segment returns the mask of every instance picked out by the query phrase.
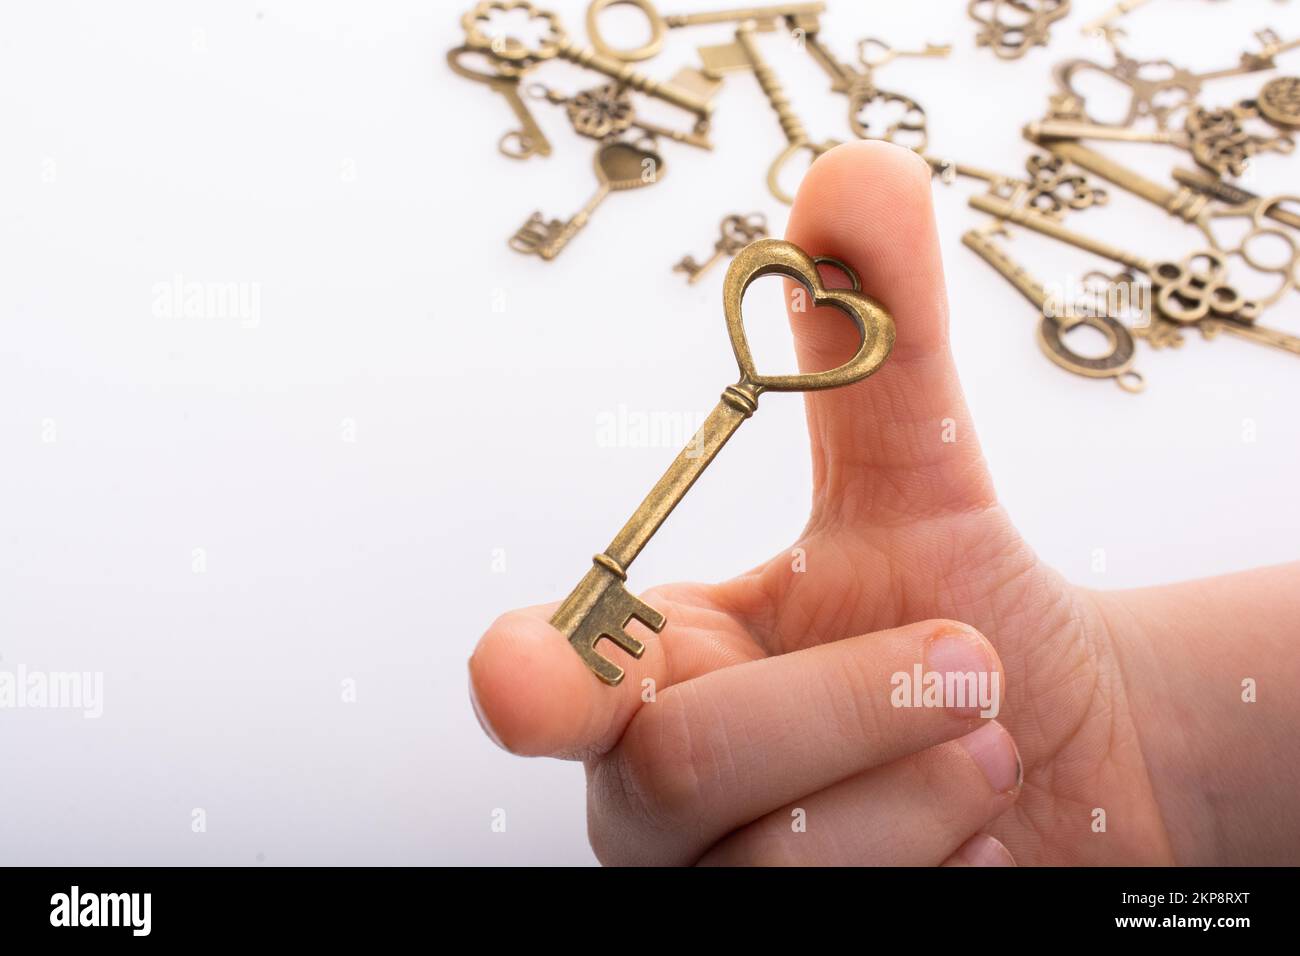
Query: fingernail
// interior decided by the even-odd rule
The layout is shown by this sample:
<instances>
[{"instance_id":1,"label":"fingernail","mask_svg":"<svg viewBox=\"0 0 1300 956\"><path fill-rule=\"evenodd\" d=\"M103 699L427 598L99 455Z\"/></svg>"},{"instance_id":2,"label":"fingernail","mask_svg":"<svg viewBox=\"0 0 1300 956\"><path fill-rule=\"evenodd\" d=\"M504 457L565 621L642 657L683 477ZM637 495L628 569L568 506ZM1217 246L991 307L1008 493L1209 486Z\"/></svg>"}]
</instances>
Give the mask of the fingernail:
<instances>
[{"instance_id":1,"label":"fingernail","mask_svg":"<svg viewBox=\"0 0 1300 956\"><path fill-rule=\"evenodd\" d=\"M968 865L974 867L1016 867L1014 859L1006 847L993 837L983 834L979 834L967 841L958 851L957 856Z\"/></svg>"},{"instance_id":2,"label":"fingernail","mask_svg":"<svg viewBox=\"0 0 1300 956\"><path fill-rule=\"evenodd\" d=\"M505 746L487 718L479 702L475 689L471 663L468 685L470 699L474 713L482 729L492 742L505 750Z\"/></svg>"},{"instance_id":3,"label":"fingernail","mask_svg":"<svg viewBox=\"0 0 1300 956\"><path fill-rule=\"evenodd\" d=\"M998 704L998 688L993 678L997 673L996 665L984 640L974 632L949 630L931 639L925 651L926 671L938 675L944 686L962 692L960 697L951 700L945 689L944 704L952 713L964 716L996 716ZM976 679L974 687L966 680L958 680L952 675L967 675L974 674Z\"/></svg>"},{"instance_id":4,"label":"fingernail","mask_svg":"<svg viewBox=\"0 0 1300 956\"><path fill-rule=\"evenodd\" d=\"M999 793L1014 791L1022 782L1022 767L1016 746L1010 734L997 721L990 721L975 731L959 739L960 743L980 769L993 791Z\"/></svg>"}]
</instances>

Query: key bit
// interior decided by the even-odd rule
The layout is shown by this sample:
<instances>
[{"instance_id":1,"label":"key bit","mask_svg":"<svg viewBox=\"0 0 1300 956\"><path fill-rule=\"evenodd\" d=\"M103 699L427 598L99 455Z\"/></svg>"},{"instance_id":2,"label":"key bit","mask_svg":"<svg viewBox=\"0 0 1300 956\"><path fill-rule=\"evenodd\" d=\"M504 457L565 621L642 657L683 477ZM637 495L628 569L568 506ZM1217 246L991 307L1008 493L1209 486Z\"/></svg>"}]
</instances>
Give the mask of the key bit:
<instances>
[{"instance_id":1,"label":"key bit","mask_svg":"<svg viewBox=\"0 0 1300 956\"><path fill-rule=\"evenodd\" d=\"M656 633L661 632L667 622L664 615L625 589L626 574L616 562L602 552L593 558L593 566L573 593L556 612L552 619L552 625L567 635L571 644L588 666L605 683L615 687L623 679L624 670L595 651L596 644L603 639L609 640L636 659L640 659L645 651L644 643L627 633L626 628L632 619L637 620Z\"/></svg>"}]
</instances>

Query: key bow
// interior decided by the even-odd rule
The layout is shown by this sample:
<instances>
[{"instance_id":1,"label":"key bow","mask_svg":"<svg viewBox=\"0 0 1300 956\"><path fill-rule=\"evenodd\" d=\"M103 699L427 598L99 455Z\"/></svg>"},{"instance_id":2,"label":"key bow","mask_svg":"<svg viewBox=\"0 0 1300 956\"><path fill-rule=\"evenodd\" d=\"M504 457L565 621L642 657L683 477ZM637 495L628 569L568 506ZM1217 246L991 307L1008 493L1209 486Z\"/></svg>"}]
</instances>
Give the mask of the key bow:
<instances>
[{"instance_id":1,"label":"key bow","mask_svg":"<svg viewBox=\"0 0 1300 956\"><path fill-rule=\"evenodd\" d=\"M865 379L879 369L891 352L895 338L895 326L889 313L875 300L859 291L858 277L842 263L828 257L813 258L791 243L777 239L763 239L751 244L740 251L729 267L723 288L725 319L741 375L741 385L752 385L756 391L810 391L841 387ZM743 324L742 302L746 290L757 279L775 273L800 283L812 297L814 306L833 306L854 321L861 338L859 348L853 357L839 367L817 372L766 376L757 371ZM853 279L854 289L827 289L817 269L820 264L834 264Z\"/></svg>"}]
</instances>

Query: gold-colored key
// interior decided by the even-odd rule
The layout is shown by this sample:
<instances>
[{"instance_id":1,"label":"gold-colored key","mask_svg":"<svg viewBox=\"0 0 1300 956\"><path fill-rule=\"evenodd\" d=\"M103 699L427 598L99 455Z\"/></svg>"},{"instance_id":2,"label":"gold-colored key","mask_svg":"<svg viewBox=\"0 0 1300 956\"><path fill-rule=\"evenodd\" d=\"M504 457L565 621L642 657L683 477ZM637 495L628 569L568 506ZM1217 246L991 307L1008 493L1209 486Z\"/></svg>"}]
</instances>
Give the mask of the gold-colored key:
<instances>
[{"instance_id":1,"label":"gold-colored key","mask_svg":"<svg viewBox=\"0 0 1300 956\"><path fill-rule=\"evenodd\" d=\"M734 255L752 241L768 236L766 217L762 212L747 214L731 214L724 218L720 225L720 238L715 242L713 254L701 264L692 256L688 254L673 267L673 271L686 273L688 284L695 285L705 273L725 257Z\"/></svg>"},{"instance_id":2,"label":"gold-colored key","mask_svg":"<svg viewBox=\"0 0 1300 956\"><path fill-rule=\"evenodd\" d=\"M825 257L813 258L788 241L764 238L742 249L730 265L724 284L723 298L726 323L741 375L737 383L728 387L694 439L682 451L605 551L593 557L593 566L552 617L551 624L561 631L590 669L606 684L618 685L625 671L596 651L598 642L606 639L638 659L646 645L625 631L630 621L636 619L657 633L666 625L664 615L625 589L628 567L741 424L752 415L763 392L787 392L831 389L858 382L878 370L891 352L895 333L892 317L876 301L861 293L856 275L842 263ZM742 301L745 291L756 279L775 274L797 281L808 290L814 306L833 306L852 319L860 335L860 346L849 362L828 371L768 376L757 372L743 326ZM852 279L853 289L827 289L823 284L817 268L825 262L842 270Z\"/></svg>"},{"instance_id":3,"label":"gold-colored key","mask_svg":"<svg viewBox=\"0 0 1300 956\"><path fill-rule=\"evenodd\" d=\"M1256 321L1264 308L1295 287L1294 268L1290 269L1275 292L1265 299L1248 298L1228 281L1227 264L1228 254L1212 248L1198 250L1179 260L1152 260L1085 234L1076 232L1045 216L1015 206L1006 200L992 195L976 195L967 200L970 206L1004 221L1012 222L1112 261L1147 276L1153 288L1155 316L1176 326L1197 326L1207 339L1223 332L1300 355L1300 337L1274 329L1257 326Z\"/></svg>"},{"instance_id":4,"label":"gold-colored key","mask_svg":"<svg viewBox=\"0 0 1300 956\"><path fill-rule=\"evenodd\" d=\"M1078 375L1091 378L1112 378L1125 392L1138 393L1146 387L1142 375L1132 369L1135 358L1135 342L1130 330L1113 316L1101 310L1070 310L994 243L986 230L970 230L963 235L963 243L987 262L1039 310L1038 342L1045 355L1058 366ZM1107 338L1109 350L1106 354L1085 356L1074 351L1065 340L1064 335L1080 325L1091 327Z\"/></svg>"},{"instance_id":5,"label":"gold-colored key","mask_svg":"<svg viewBox=\"0 0 1300 956\"><path fill-rule=\"evenodd\" d=\"M597 207L613 192L628 191L652 185L660 181L665 173L663 158L656 152L637 143L611 139L601 144L596 152L593 164L599 183L597 190L578 213L566 220L546 219L540 211L533 213L508 242L510 247L521 254L536 255L547 261L553 260L586 225Z\"/></svg>"},{"instance_id":6,"label":"gold-colored key","mask_svg":"<svg viewBox=\"0 0 1300 956\"><path fill-rule=\"evenodd\" d=\"M641 61L654 56L662 49L667 29L738 22L749 20L773 25L777 19L797 19L815 18L826 11L825 2L786 3L680 15L662 15L649 0L592 0L588 7L586 18L587 33L592 46L603 54L624 61ZM615 48L605 41L599 27L600 15L610 6L630 6L639 10L646 17L650 32L650 39L640 47L621 49Z\"/></svg>"},{"instance_id":7,"label":"gold-colored key","mask_svg":"<svg viewBox=\"0 0 1300 956\"><path fill-rule=\"evenodd\" d=\"M498 68L505 73L522 74L544 60L558 58L603 74L623 86L659 99L695 114L700 124L707 125L712 109L712 101L695 90L709 88L696 71L685 71L672 83L662 83L637 72L619 60L572 41L555 13L540 9L528 0L483 0L462 17L467 47L491 54L498 62ZM516 36L494 35L492 28L494 17L520 13L538 27L542 37L533 46Z\"/></svg>"},{"instance_id":8,"label":"gold-colored key","mask_svg":"<svg viewBox=\"0 0 1300 956\"><path fill-rule=\"evenodd\" d=\"M735 43L701 48L700 53L706 74L716 77L730 72L747 70L753 72L778 119L788 144L770 165L767 176L768 189L773 196L786 205L793 204L793 198L780 184L781 174L788 162L801 152L809 152L813 160L841 143L837 140L828 140L818 143L812 141L802 121L793 109L790 101L778 77L761 53L754 37L756 25L751 21L742 24L737 30Z\"/></svg>"}]
</instances>

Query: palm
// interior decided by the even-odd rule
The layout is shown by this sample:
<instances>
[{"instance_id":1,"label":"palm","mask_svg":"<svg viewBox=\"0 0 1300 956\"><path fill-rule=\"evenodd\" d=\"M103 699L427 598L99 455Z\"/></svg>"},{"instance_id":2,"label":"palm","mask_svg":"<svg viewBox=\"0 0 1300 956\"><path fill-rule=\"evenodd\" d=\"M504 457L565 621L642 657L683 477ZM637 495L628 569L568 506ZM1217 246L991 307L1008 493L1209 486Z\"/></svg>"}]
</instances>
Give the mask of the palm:
<instances>
[{"instance_id":1,"label":"palm","mask_svg":"<svg viewBox=\"0 0 1300 956\"><path fill-rule=\"evenodd\" d=\"M1091 601L1038 562L999 508L933 517L893 528L864 527L851 531L810 529L797 544L809 568L795 573L790 553L780 555L750 573L715 587L673 585L655 590L653 601L671 608L671 622L662 636L665 652L709 659L704 666L722 666L927 619L949 618L970 623L992 637L1008 675L1007 701L1000 718L1019 742L1025 765L1025 787L1018 804L991 829L1022 863L1135 865L1171 862L1171 855L1108 651L1105 626ZM1106 810L1109 837L1103 839L1092 830L1095 808Z\"/></svg>"}]
</instances>

